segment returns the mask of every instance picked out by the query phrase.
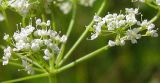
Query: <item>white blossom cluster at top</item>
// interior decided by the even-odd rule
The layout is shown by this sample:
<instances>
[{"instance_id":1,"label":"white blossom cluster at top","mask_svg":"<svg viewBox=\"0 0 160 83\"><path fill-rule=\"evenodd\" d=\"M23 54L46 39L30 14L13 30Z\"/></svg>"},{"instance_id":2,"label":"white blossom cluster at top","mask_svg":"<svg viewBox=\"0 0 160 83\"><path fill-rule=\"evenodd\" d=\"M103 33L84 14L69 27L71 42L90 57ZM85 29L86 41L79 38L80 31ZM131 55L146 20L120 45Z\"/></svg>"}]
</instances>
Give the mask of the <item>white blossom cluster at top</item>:
<instances>
[{"instance_id":1,"label":"white blossom cluster at top","mask_svg":"<svg viewBox=\"0 0 160 83\"><path fill-rule=\"evenodd\" d=\"M7 8L8 7L12 8L22 15L26 15L29 11L31 7L31 3L29 3L29 0L3 0L1 1L0 2L0 6L4 7L2 8Z\"/></svg>"},{"instance_id":2,"label":"white blossom cluster at top","mask_svg":"<svg viewBox=\"0 0 160 83\"><path fill-rule=\"evenodd\" d=\"M67 14L71 11L73 4L71 1L72 0L56 0L58 1L54 3L58 3L58 5L61 11L65 14ZM87 7L89 7L93 6L93 5L96 0L76 0L78 1L80 5Z\"/></svg>"},{"instance_id":3,"label":"white blossom cluster at top","mask_svg":"<svg viewBox=\"0 0 160 83\"><path fill-rule=\"evenodd\" d=\"M138 1L144 3L148 1L150 2L155 1L157 5L160 5L160 0L132 0L132 2L137 2Z\"/></svg>"},{"instance_id":4,"label":"white blossom cluster at top","mask_svg":"<svg viewBox=\"0 0 160 83\"><path fill-rule=\"evenodd\" d=\"M53 56L54 55L58 55L60 50L59 46L60 46L61 43L65 43L67 40L67 36L65 35L60 36L60 33L57 32L51 29L50 20L46 21L48 22L44 22L40 19L37 19L35 23L36 25L37 26L33 26L31 22L28 26L24 27L22 27L21 24L16 26L20 28L20 29L16 31L12 37L7 34L6 33L3 39L10 43L11 43L11 45L4 49L4 55L2 59L3 59L3 65L7 65L8 64L12 54L15 53L25 54L25 52L27 56L29 52L30 53L33 53L42 52L43 55L41 56L40 54L39 57L46 61L50 60ZM28 73L31 73L30 66L26 65L29 63L21 57L22 58L22 62L25 68ZM34 55L30 55L28 56L32 56ZM26 55L25 57L27 57Z\"/></svg>"},{"instance_id":5,"label":"white blossom cluster at top","mask_svg":"<svg viewBox=\"0 0 160 83\"><path fill-rule=\"evenodd\" d=\"M2 1L0 0L0 6L4 7L5 8L9 7L12 8L22 15L24 16L28 14L28 13L32 7L33 3L36 3L36 1L40 2L37 0L36 0L31 3L30 0L2 0ZM46 0L44 4L45 6L46 13L50 13L51 11L47 5L49 5L53 3L57 5L58 5L59 9L65 14L68 14L71 10L73 5L72 0ZM77 2L81 5L88 7L91 7L96 0L78 0Z\"/></svg>"},{"instance_id":6,"label":"white blossom cluster at top","mask_svg":"<svg viewBox=\"0 0 160 83\"><path fill-rule=\"evenodd\" d=\"M125 14L119 14L115 13L113 14L109 14L102 18L96 15L94 17L95 25L94 23L92 30L93 28L93 32L91 36L91 40L93 40L97 38L100 34L104 34L105 31L105 34L109 34L111 33L116 34L116 36L114 40L109 40L108 45L111 46L120 45L122 45L120 46L125 45L125 41L127 40L131 40L131 43L135 44L136 42L137 44L137 39L139 39L143 36L147 36L156 37L158 36L157 31L157 29L155 29L155 25L154 24L147 21L148 20L138 21L136 18L137 13L138 15L138 9L128 8L125 9ZM144 34L140 33L143 31L147 31L145 33L143 32Z\"/></svg>"}]
</instances>

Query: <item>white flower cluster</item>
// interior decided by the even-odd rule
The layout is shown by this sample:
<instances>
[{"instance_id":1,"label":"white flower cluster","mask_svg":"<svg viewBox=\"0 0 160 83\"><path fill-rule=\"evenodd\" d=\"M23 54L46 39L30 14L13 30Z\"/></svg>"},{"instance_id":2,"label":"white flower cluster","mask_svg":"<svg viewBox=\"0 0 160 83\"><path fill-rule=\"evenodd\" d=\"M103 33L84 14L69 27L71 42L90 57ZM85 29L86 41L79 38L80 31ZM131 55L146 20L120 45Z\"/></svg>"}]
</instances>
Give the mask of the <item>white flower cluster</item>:
<instances>
[{"instance_id":1,"label":"white flower cluster","mask_svg":"<svg viewBox=\"0 0 160 83\"><path fill-rule=\"evenodd\" d=\"M36 23L35 21L36 27L33 26L31 22L28 26L27 26L23 28L20 23L20 28L22 29L15 31L13 37L8 36L10 35L5 34L4 38L2 38L8 42L12 43L12 46L8 47L5 50L4 48L3 65L7 65L12 53L19 53L24 55L25 56L35 56L33 55L28 55L31 54L38 53L42 54L41 57L42 59L47 61L51 59L53 55L58 55L60 50L59 46L60 46L61 43L65 43L67 40L67 36L65 35L60 36L60 34L53 30L51 30L50 21L49 19L47 22L44 22L40 19L36 19ZM30 66L25 66L25 65L29 64L24 60L22 60L23 65L24 65L26 71L27 69L28 73L31 73L31 71L28 71L31 69ZM19 25L16 26L19 27Z\"/></svg>"},{"instance_id":2,"label":"white flower cluster","mask_svg":"<svg viewBox=\"0 0 160 83\"><path fill-rule=\"evenodd\" d=\"M92 29L93 31L92 35L91 36L91 40L93 40L97 38L101 33L102 35L104 31L106 35L107 34L108 34L112 33L117 35L116 36L115 41L111 40L109 40L108 45L111 46L120 45L122 45L120 46L125 45L125 41L127 40L131 40L131 43L135 44L136 42L137 44L137 39L140 39L142 35L141 33L142 31L146 31L146 32L143 36L159 37L158 36L156 28L154 31L155 26L154 24L149 22L146 20L144 20L141 22L136 19L136 15L138 14L138 9L128 8L125 9L126 13L124 14L119 14L115 13L113 14L109 14L102 18L96 15L94 17L95 24L94 24Z\"/></svg>"},{"instance_id":3,"label":"white flower cluster","mask_svg":"<svg viewBox=\"0 0 160 83\"><path fill-rule=\"evenodd\" d=\"M9 6L13 8L18 12L23 15L25 15L29 12L30 4L28 0L9 0L8 3Z\"/></svg>"},{"instance_id":4,"label":"white flower cluster","mask_svg":"<svg viewBox=\"0 0 160 83\"><path fill-rule=\"evenodd\" d=\"M56 1L54 2L59 4L58 5L61 11L65 14L67 14L71 11L73 4L70 0L67 1L63 0L57 0L57 3ZM79 4L86 7L90 7L93 6L93 5L96 0L78 0Z\"/></svg>"},{"instance_id":5,"label":"white flower cluster","mask_svg":"<svg viewBox=\"0 0 160 83\"><path fill-rule=\"evenodd\" d=\"M1 65L7 65L11 56L12 50L10 46L8 46L8 47L4 49L4 56L2 58L3 60L3 64Z\"/></svg>"},{"instance_id":6,"label":"white flower cluster","mask_svg":"<svg viewBox=\"0 0 160 83\"><path fill-rule=\"evenodd\" d=\"M79 0L80 4L87 7L90 6L90 7L93 6L93 5L96 0Z\"/></svg>"},{"instance_id":7,"label":"white flower cluster","mask_svg":"<svg viewBox=\"0 0 160 83\"><path fill-rule=\"evenodd\" d=\"M132 0L132 2L137 2L138 1L144 3L148 1L148 2L151 1L149 2L155 1L153 0ZM160 0L155 0L156 1L157 5L160 5Z\"/></svg>"},{"instance_id":8,"label":"white flower cluster","mask_svg":"<svg viewBox=\"0 0 160 83\"><path fill-rule=\"evenodd\" d=\"M132 0L132 2L136 2L137 1L141 2L145 2L145 0Z\"/></svg>"},{"instance_id":9,"label":"white flower cluster","mask_svg":"<svg viewBox=\"0 0 160 83\"><path fill-rule=\"evenodd\" d=\"M67 14L71 11L72 7L72 2L68 1L64 2L63 2L59 4L59 7L61 11L65 14Z\"/></svg>"},{"instance_id":10,"label":"white flower cluster","mask_svg":"<svg viewBox=\"0 0 160 83\"><path fill-rule=\"evenodd\" d=\"M0 6L5 9L8 8L14 9L14 10L23 16L25 16L29 11L31 7L31 2L30 4L29 0L4 0L0 1Z\"/></svg>"}]
</instances>

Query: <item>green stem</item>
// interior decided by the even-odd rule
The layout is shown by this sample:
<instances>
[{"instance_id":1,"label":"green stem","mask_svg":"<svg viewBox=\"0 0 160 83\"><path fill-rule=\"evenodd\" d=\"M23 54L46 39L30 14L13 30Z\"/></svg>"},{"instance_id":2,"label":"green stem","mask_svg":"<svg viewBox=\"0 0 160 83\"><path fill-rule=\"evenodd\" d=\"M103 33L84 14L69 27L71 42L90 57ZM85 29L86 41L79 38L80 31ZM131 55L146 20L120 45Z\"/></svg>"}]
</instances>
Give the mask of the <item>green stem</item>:
<instances>
[{"instance_id":1,"label":"green stem","mask_svg":"<svg viewBox=\"0 0 160 83\"><path fill-rule=\"evenodd\" d=\"M6 12L3 8L2 10L2 14L4 15L5 19L5 23L8 31L10 31L10 29L8 28L10 28L9 25L9 24Z\"/></svg>"},{"instance_id":2,"label":"green stem","mask_svg":"<svg viewBox=\"0 0 160 83\"><path fill-rule=\"evenodd\" d=\"M158 13L148 22L151 23L152 23L158 19L160 15L160 9L158 9Z\"/></svg>"},{"instance_id":3,"label":"green stem","mask_svg":"<svg viewBox=\"0 0 160 83\"><path fill-rule=\"evenodd\" d=\"M57 83L57 79L56 75L52 76L51 73L48 77L49 79L49 83Z\"/></svg>"},{"instance_id":4,"label":"green stem","mask_svg":"<svg viewBox=\"0 0 160 83\"><path fill-rule=\"evenodd\" d=\"M56 71L59 73L70 68L75 66L76 65L86 61L94 57L99 53L103 51L108 50L109 46L104 46L100 48L95 51L92 52L80 58L75 61L74 61L67 65L62 67Z\"/></svg>"},{"instance_id":5,"label":"green stem","mask_svg":"<svg viewBox=\"0 0 160 83\"><path fill-rule=\"evenodd\" d=\"M50 83L52 83L52 76L50 75L48 76L49 82Z\"/></svg>"},{"instance_id":6,"label":"green stem","mask_svg":"<svg viewBox=\"0 0 160 83\"><path fill-rule=\"evenodd\" d=\"M22 17L22 27L25 27L26 26L25 21L25 17Z\"/></svg>"},{"instance_id":7,"label":"green stem","mask_svg":"<svg viewBox=\"0 0 160 83\"><path fill-rule=\"evenodd\" d=\"M76 8L76 3L77 2L73 1L74 5L73 3L73 11L71 20L66 34L69 39L69 37L71 32L73 28L74 23L75 23L76 12L77 6ZM57 62L56 67L58 63L59 63L63 56L66 44L67 43L63 43L61 47L61 50L58 56L57 55L56 64Z\"/></svg>"},{"instance_id":8,"label":"green stem","mask_svg":"<svg viewBox=\"0 0 160 83\"><path fill-rule=\"evenodd\" d=\"M42 14L41 17L42 17L42 21L46 21L46 18L44 14Z\"/></svg>"},{"instance_id":9,"label":"green stem","mask_svg":"<svg viewBox=\"0 0 160 83\"><path fill-rule=\"evenodd\" d=\"M149 2L146 2L147 5L155 9L158 9L158 7L154 5Z\"/></svg>"},{"instance_id":10,"label":"green stem","mask_svg":"<svg viewBox=\"0 0 160 83\"><path fill-rule=\"evenodd\" d=\"M45 77L49 75L49 73L44 73L42 74L34 75L21 78L7 81L0 82L3 83L11 83L18 82L22 81L36 78Z\"/></svg>"},{"instance_id":11,"label":"green stem","mask_svg":"<svg viewBox=\"0 0 160 83\"><path fill-rule=\"evenodd\" d=\"M58 65L59 66L61 66L68 58L68 56L69 58L71 54L76 48L85 37L87 34L90 28L94 23L94 20L92 20L90 24L88 25L90 26L87 26L86 30L85 30L76 42L71 48L68 52L60 62ZM98 16L100 13L101 13L105 6L106 2L106 0L103 0L102 4L100 8L97 13Z\"/></svg>"},{"instance_id":12,"label":"green stem","mask_svg":"<svg viewBox=\"0 0 160 83\"><path fill-rule=\"evenodd\" d=\"M25 80L37 78L44 77L51 75L51 74L53 75L54 75L56 79L56 74L60 73L64 71L77 65L78 64L79 64L88 60L94 57L99 53L103 51L108 50L109 47L108 46L104 46L100 48L95 51L88 54L79 59L75 60L77 61L72 62L69 64L65 66L60 68L57 70L56 70L50 74L48 73L40 74L31 76L23 77L18 79L7 81L1 82L4 83L9 83L23 81ZM55 79L54 81L56 82L58 80Z\"/></svg>"},{"instance_id":13,"label":"green stem","mask_svg":"<svg viewBox=\"0 0 160 83\"><path fill-rule=\"evenodd\" d=\"M52 29L56 31L56 25L54 15L52 13L51 17L52 23L51 27L52 25ZM54 13L54 12L53 11L53 13Z\"/></svg>"},{"instance_id":14,"label":"green stem","mask_svg":"<svg viewBox=\"0 0 160 83\"><path fill-rule=\"evenodd\" d=\"M55 56L54 54L49 62L50 68L49 72L50 70L50 73L53 69L54 71L55 66L54 68Z\"/></svg>"}]
</instances>

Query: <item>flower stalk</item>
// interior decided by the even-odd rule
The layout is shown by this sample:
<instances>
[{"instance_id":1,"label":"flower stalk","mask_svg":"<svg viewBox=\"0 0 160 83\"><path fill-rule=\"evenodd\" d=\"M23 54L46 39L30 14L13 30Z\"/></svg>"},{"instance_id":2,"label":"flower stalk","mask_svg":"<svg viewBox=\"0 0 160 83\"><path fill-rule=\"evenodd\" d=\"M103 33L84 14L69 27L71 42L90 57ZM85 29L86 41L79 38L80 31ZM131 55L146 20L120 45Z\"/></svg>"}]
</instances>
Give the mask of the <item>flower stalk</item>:
<instances>
[{"instance_id":1,"label":"flower stalk","mask_svg":"<svg viewBox=\"0 0 160 83\"><path fill-rule=\"evenodd\" d=\"M80 43L86 36L88 32L92 25L93 25L94 21L92 20L90 24L86 27L86 29L79 38L76 42L71 48L60 62L58 65L59 68L71 55L71 54L76 48ZM102 4L97 13L98 16L103 10L105 6L106 2L106 0L103 0Z\"/></svg>"},{"instance_id":2,"label":"flower stalk","mask_svg":"<svg viewBox=\"0 0 160 83\"><path fill-rule=\"evenodd\" d=\"M25 77L13 80L1 82L4 83L9 83L23 81L25 80L37 78L44 77L48 76L52 74L52 76L54 76L64 71L77 65L83 62L87 61L92 58L94 57L99 53L103 51L109 50L107 49L110 47L106 46L104 46L96 50L95 51L83 56L83 57L80 58L75 61L72 62L67 65L60 68L52 72L48 73L46 73L35 75Z\"/></svg>"},{"instance_id":3,"label":"flower stalk","mask_svg":"<svg viewBox=\"0 0 160 83\"><path fill-rule=\"evenodd\" d=\"M75 22L76 12L77 7L76 0L72 1L73 3L73 7L72 18L71 18L69 26L66 34L67 36L68 37L69 37L73 28ZM58 65L61 60L63 56L65 50L66 44L67 43L63 43L61 46L61 49L59 55L57 56L56 63L56 67L57 65L57 63Z\"/></svg>"}]
</instances>

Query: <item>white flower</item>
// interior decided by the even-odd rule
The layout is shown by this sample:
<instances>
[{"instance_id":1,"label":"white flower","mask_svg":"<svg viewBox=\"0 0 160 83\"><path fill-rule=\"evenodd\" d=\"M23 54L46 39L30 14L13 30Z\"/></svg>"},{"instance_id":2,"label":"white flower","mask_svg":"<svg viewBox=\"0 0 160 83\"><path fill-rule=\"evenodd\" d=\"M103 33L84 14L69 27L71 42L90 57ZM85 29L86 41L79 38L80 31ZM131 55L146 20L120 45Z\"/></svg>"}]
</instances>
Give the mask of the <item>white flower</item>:
<instances>
[{"instance_id":1,"label":"white flower","mask_svg":"<svg viewBox=\"0 0 160 83\"><path fill-rule=\"evenodd\" d=\"M46 40L43 40L45 45L49 47L50 44L52 44L52 41L50 40L44 39Z\"/></svg>"},{"instance_id":2,"label":"white flower","mask_svg":"<svg viewBox=\"0 0 160 83\"><path fill-rule=\"evenodd\" d=\"M146 20L144 20L141 22L136 19L136 15L138 14L138 9L136 8L137 9L130 8L126 8L126 13L124 14L119 14L115 13L111 14L108 13L106 16L101 18L101 17L95 15L93 21L94 19L94 23L95 22L91 28L92 33L90 41L91 40L93 40L97 38L100 34L105 35L110 35L114 34L115 38L115 41L110 40L108 41L108 45L112 47L113 46L121 46L125 45L125 41L127 40L131 40L132 45L133 44L137 43L137 39L140 39L141 37L142 35L144 36L158 37L158 35L157 30L152 30L156 27L155 26L154 24L149 22ZM146 30L146 34L143 34L144 30L145 32ZM138 25L138 28L132 28L136 26L137 27ZM141 36L141 32L142 34Z\"/></svg>"},{"instance_id":3,"label":"white flower","mask_svg":"<svg viewBox=\"0 0 160 83\"><path fill-rule=\"evenodd\" d=\"M27 61L28 60L22 59L22 65L25 69L25 72L26 70L28 74L34 74L34 71L32 67Z\"/></svg>"},{"instance_id":4,"label":"white flower","mask_svg":"<svg viewBox=\"0 0 160 83\"><path fill-rule=\"evenodd\" d=\"M36 31L38 36L47 36L48 34L47 30L38 30Z\"/></svg>"},{"instance_id":5,"label":"white flower","mask_svg":"<svg viewBox=\"0 0 160 83\"><path fill-rule=\"evenodd\" d=\"M93 3L97 0L79 0L81 5L83 5L87 7L89 6L93 6Z\"/></svg>"},{"instance_id":6,"label":"white flower","mask_svg":"<svg viewBox=\"0 0 160 83\"><path fill-rule=\"evenodd\" d=\"M95 15L93 19L94 19L95 22L97 22L101 21L102 18L96 15Z\"/></svg>"},{"instance_id":7,"label":"white flower","mask_svg":"<svg viewBox=\"0 0 160 83\"><path fill-rule=\"evenodd\" d=\"M52 53L49 53L51 52L47 49L45 49L44 52L45 56L42 57L46 60L48 60L52 57Z\"/></svg>"},{"instance_id":8,"label":"white flower","mask_svg":"<svg viewBox=\"0 0 160 83\"><path fill-rule=\"evenodd\" d=\"M37 19L36 21L36 25L41 25L41 19Z\"/></svg>"},{"instance_id":9,"label":"white flower","mask_svg":"<svg viewBox=\"0 0 160 83\"><path fill-rule=\"evenodd\" d=\"M24 40L20 40L17 42L16 43L15 47L17 48L14 48L14 51L18 51L26 49L26 50L30 49L30 44L25 42Z\"/></svg>"},{"instance_id":10,"label":"white flower","mask_svg":"<svg viewBox=\"0 0 160 83\"><path fill-rule=\"evenodd\" d=\"M51 23L50 20L47 20L47 22L42 22L40 18L36 19L36 26L50 26Z\"/></svg>"},{"instance_id":11,"label":"white flower","mask_svg":"<svg viewBox=\"0 0 160 83\"><path fill-rule=\"evenodd\" d=\"M67 41L67 37L68 36L64 35L60 38L60 42L65 43Z\"/></svg>"},{"instance_id":12,"label":"white flower","mask_svg":"<svg viewBox=\"0 0 160 83\"><path fill-rule=\"evenodd\" d=\"M110 40L109 39L108 45L112 47L116 45L116 43L114 41Z\"/></svg>"},{"instance_id":13,"label":"white flower","mask_svg":"<svg viewBox=\"0 0 160 83\"><path fill-rule=\"evenodd\" d=\"M145 33L149 36L154 37L158 37L158 35L157 30L149 30Z\"/></svg>"},{"instance_id":14,"label":"white flower","mask_svg":"<svg viewBox=\"0 0 160 83\"><path fill-rule=\"evenodd\" d=\"M127 8L125 9L127 14L138 14L138 9L136 7L135 9L131 8Z\"/></svg>"},{"instance_id":15,"label":"white flower","mask_svg":"<svg viewBox=\"0 0 160 83\"><path fill-rule=\"evenodd\" d=\"M21 31L18 31L14 33L13 37L15 40L16 41L22 40L26 41L27 40L29 35L31 35L31 34L34 30L36 28L30 25L28 26L24 27L26 28L21 28Z\"/></svg>"},{"instance_id":16,"label":"white flower","mask_svg":"<svg viewBox=\"0 0 160 83\"><path fill-rule=\"evenodd\" d=\"M160 5L160 0L156 0L157 4Z\"/></svg>"},{"instance_id":17,"label":"white flower","mask_svg":"<svg viewBox=\"0 0 160 83\"><path fill-rule=\"evenodd\" d=\"M40 47L38 43L34 43L34 41L31 45L31 49L34 51L39 51L40 49Z\"/></svg>"},{"instance_id":18,"label":"white flower","mask_svg":"<svg viewBox=\"0 0 160 83\"><path fill-rule=\"evenodd\" d=\"M49 26L50 26L51 22L50 24L50 20L47 20L47 21L46 25Z\"/></svg>"},{"instance_id":19,"label":"white flower","mask_svg":"<svg viewBox=\"0 0 160 83\"><path fill-rule=\"evenodd\" d=\"M5 18L0 12L0 22L4 20Z\"/></svg>"},{"instance_id":20,"label":"white flower","mask_svg":"<svg viewBox=\"0 0 160 83\"><path fill-rule=\"evenodd\" d=\"M155 26L154 24L149 24L151 25L148 25L147 29L150 30L151 30L156 27Z\"/></svg>"},{"instance_id":21,"label":"white flower","mask_svg":"<svg viewBox=\"0 0 160 83\"><path fill-rule=\"evenodd\" d=\"M139 29L137 28L133 28L135 29L129 29L126 33L127 40L132 40L130 41L134 44L138 42L137 41L136 39L140 39L141 38L141 34L139 34Z\"/></svg>"},{"instance_id":22,"label":"white flower","mask_svg":"<svg viewBox=\"0 0 160 83\"><path fill-rule=\"evenodd\" d=\"M54 44L50 44L50 49L56 53L57 54L59 54L60 50L58 46Z\"/></svg>"},{"instance_id":23,"label":"white flower","mask_svg":"<svg viewBox=\"0 0 160 83\"><path fill-rule=\"evenodd\" d=\"M121 46L125 45L125 41L122 37L121 39L116 39L115 41L109 40L108 45L111 47L115 46L118 45L116 46Z\"/></svg>"},{"instance_id":24,"label":"white flower","mask_svg":"<svg viewBox=\"0 0 160 83\"><path fill-rule=\"evenodd\" d=\"M89 40L93 40L97 38L99 34L100 33L95 33L91 35L91 39Z\"/></svg>"},{"instance_id":25,"label":"white flower","mask_svg":"<svg viewBox=\"0 0 160 83\"><path fill-rule=\"evenodd\" d=\"M15 10L16 8L16 12L17 10L20 14L25 15L29 12L30 6L30 4L28 0L9 0L9 4L8 5L14 8Z\"/></svg>"},{"instance_id":26,"label":"white flower","mask_svg":"<svg viewBox=\"0 0 160 83\"><path fill-rule=\"evenodd\" d=\"M5 35L3 38L4 40L8 40L9 36L10 35L6 34Z\"/></svg>"},{"instance_id":27,"label":"white flower","mask_svg":"<svg viewBox=\"0 0 160 83\"><path fill-rule=\"evenodd\" d=\"M149 26L148 25L148 21L147 20L143 20L141 24L138 24L143 27Z\"/></svg>"},{"instance_id":28,"label":"white flower","mask_svg":"<svg viewBox=\"0 0 160 83\"><path fill-rule=\"evenodd\" d=\"M125 45L125 41L124 38L120 38L122 39L116 39L116 42L115 42L118 47L120 44L120 46L124 46Z\"/></svg>"},{"instance_id":29,"label":"white flower","mask_svg":"<svg viewBox=\"0 0 160 83\"><path fill-rule=\"evenodd\" d=\"M65 14L67 14L71 11L72 7L72 3L68 1L66 2L64 2L59 5L60 10Z\"/></svg>"},{"instance_id":30,"label":"white flower","mask_svg":"<svg viewBox=\"0 0 160 83\"><path fill-rule=\"evenodd\" d=\"M134 14L130 14L126 15L126 21L129 25L133 25L137 23L137 21Z\"/></svg>"},{"instance_id":31,"label":"white flower","mask_svg":"<svg viewBox=\"0 0 160 83\"><path fill-rule=\"evenodd\" d=\"M145 0L132 0L132 2L136 2L137 1L141 2L145 2Z\"/></svg>"},{"instance_id":32,"label":"white flower","mask_svg":"<svg viewBox=\"0 0 160 83\"><path fill-rule=\"evenodd\" d=\"M125 45L125 40L123 39L120 40L120 44L121 46Z\"/></svg>"},{"instance_id":33,"label":"white flower","mask_svg":"<svg viewBox=\"0 0 160 83\"><path fill-rule=\"evenodd\" d=\"M2 57L3 61L3 64L1 65L7 65L11 56L12 51L11 53L12 50L10 46L8 46L8 47L4 49L4 56Z\"/></svg>"}]
</instances>

